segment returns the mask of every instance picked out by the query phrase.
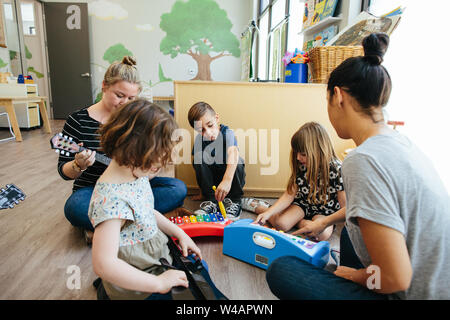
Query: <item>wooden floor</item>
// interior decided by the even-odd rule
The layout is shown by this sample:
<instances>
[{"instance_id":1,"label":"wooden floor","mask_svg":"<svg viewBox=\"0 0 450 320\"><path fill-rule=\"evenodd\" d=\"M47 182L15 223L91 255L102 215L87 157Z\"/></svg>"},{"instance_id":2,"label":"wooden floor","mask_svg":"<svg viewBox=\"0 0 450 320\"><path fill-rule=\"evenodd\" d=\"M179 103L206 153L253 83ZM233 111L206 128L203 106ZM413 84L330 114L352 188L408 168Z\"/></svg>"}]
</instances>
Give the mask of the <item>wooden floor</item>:
<instances>
[{"instance_id":1,"label":"wooden floor","mask_svg":"<svg viewBox=\"0 0 450 320\"><path fill-rule=\"evenodd\" d=\"M63 210L66 199L71 194L72 182L63 180L57 173L57 154L50 149L49 140L52 135L46 134L40 129L22 132L24 141L19 143L14 141L0 142L0 187L12 182L25 192L27 198L14 208L0 211L0 299L96 299L96 292L91 283L97 278L92 269L91 258L91 249L86 244L80 231L72 226L65 218ZM262 299L276 299L268 287L265 278L265 271L222 254L222 238L194 238L210 268L210 273L216 286L230 299L238 300L245 299L257 300ZM81 288L70 290L66 284L71 275L66 272L71 265L79 266L81 273ZM64 121L60 120L51 120L53 133L61 131ZM197 209L199 203L186 199L185 206L190 209ZM243 217L254 217L251 213L243 212ZM8 132L2 132L0 138L4 137Z\"/></svg>"}]
</instances>

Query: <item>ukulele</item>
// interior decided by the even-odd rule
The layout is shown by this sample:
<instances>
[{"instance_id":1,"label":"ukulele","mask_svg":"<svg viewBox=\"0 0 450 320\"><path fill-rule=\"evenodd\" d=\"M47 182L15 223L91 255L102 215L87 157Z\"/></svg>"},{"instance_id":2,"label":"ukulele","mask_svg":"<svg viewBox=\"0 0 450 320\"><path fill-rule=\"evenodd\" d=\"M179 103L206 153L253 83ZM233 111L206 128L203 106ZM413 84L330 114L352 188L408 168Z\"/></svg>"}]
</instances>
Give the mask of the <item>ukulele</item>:
<instances>
[{"instance_id":1,"label":"ukulele","mask_svg":"<svg viewBox=\"0 0 450 320\"><path fill-rule=\"evenodd\" d=\"M71 154L75 154L83 151L88 149L84 147L80 146L73 141L72 137L68 137L67 135L63 135L62 133L58 133L53 136L50 140L51 149L55 149L55 152L68 156ZM102 154L96 152L95 156L95 160L105 165L109 165L112 159Z\"/></svg>"}]
</instances>

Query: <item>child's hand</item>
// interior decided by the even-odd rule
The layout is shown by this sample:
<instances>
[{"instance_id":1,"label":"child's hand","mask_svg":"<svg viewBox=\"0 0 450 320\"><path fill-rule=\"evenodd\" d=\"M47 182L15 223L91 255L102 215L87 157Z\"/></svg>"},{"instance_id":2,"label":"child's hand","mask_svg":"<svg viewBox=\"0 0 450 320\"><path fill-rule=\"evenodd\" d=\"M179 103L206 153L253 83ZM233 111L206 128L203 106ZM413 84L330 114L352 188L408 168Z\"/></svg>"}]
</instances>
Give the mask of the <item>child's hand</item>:
<instances>
[{"instance_id":1,"label":"child's hand","mask_svg":"<svg viewBox=\"0 0 450 320\"><path fill-rule=\"evenodd\" d=\"M188 288L187 287L189 286L186 274L182 271L176 270L168 270L158 276L159 284L159 288L158 293L160 293L164 294L170 291L172 287L181 286Z\"/></svg>"},{"instance_id":2,"label":"child's hand","mask_svg":"<svg viewBox=\"0 0 450 320\"><path fill-rule=\"evenodd\" d=\"M225 179L217 186L215 193L215 197L217 201L223 201L228 194L231 188L232 183L233 182Z\"/></svg>"},{"instance_id":3,"label":"child's hand","mask_svg":"<svg viewBox=\"0 0 450 320\"><path fill-rule=\"evenodd\" d=\"M291 234L293 235L304 235L308 237L309 238L314 239L318 237L328 226L325 222L324 219L319 219L312 221L308 221L309 223L303 227L296 231Z\"/></svg>"},{"instance_id":4,"label":"child's hand","mask_svg":"<svg viewBox=\"0 0 450 320\"><path fill-rule=\"evenodd\" d=\"M201 261L202 259L202 257L200 249L198 247L193 241L190 237L185 234L179 239L179 245L181 246L182 252L184 257L187 257L189 253L189 251L193 251L191 252L194 253L198 256Z\"/></svg>"},{"instance_id":5,"label":"child's hand","mask_svg":"<svg viewBox=\"0 0 450 320\"><path fill-rule=\"evenodd\" d=\"M266 211L266 212L259 214L253 223L256 224L264 225L267 221L272 215L270 212Z\"/></svg>"}]
</instances>

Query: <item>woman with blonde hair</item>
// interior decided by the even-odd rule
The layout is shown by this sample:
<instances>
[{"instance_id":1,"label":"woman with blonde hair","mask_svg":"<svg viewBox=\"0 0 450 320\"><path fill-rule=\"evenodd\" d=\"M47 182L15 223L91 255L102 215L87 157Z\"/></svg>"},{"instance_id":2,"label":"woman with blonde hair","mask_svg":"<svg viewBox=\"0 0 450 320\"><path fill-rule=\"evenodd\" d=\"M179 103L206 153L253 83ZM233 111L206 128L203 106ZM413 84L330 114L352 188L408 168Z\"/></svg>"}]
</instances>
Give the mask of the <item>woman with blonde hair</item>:
<instances>
[{"instance_id":1,"label":"woman with blonde hair","mask_svg":"<svg viewBox=\"0 0 450 320\"><path fill-rule=\"evenodd\" d=\"M279 230L288 231L293 227L302 228L310 224L314 221L323 219L335 213L334 217L345 216L345 194L343 190L343 181L341 175L341 164L336 156L329 137L323 126L315 122L310 122L303 125L293 136L291 140L291 153L290 158L291 172L286 191L271 207L260 205L252 206L251 203L259 203L254 199L248 198L244 200L248 204L244 208L254 208L254 212L259 214L254 223L265 224L267 220L272 226ZM314 238L318 240L327 240L333 232L333 225L331 225Z\"/></svg>"},{"instance_id":2,"label":"woman with blonde hair","mask_svg":"<svg viewBox=\"0 0 450 320\"><path fill-rule=\"evenodd\" d=\"M73 192L66 202L64 210L66 217L73 226L81 228L84 232L87 243L91 242L93 227L88 217L88 208L95 183L108 166L95 160L95 153L103 153L100 149L100 136L98 130L102 124L106 123L113 111L128 102L135 99L141 91L141 87L135 58L126 55L121 61L117 61L111 64L106 71L102 85L102 98L98 103L74 112L68 118L63 128L62 134L72 137L74 141L88 149L75 155L59 155L57 171L64 180L74 180L73 187ZM165 177L153 177L150 182L154 194L156 210L162 213L166 213L183 205L187 193L187 189L184 183L178 179Z\"/></svg>"}]
</instances>

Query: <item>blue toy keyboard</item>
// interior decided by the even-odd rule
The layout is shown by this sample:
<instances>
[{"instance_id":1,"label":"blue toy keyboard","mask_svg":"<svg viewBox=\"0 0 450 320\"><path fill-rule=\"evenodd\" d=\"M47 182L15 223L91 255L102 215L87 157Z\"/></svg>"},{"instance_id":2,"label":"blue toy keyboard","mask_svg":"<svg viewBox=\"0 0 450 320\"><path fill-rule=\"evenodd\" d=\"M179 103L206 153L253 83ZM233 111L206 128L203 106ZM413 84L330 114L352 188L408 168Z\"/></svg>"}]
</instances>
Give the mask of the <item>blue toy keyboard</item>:
<instances>
[{"instance_id":1,"label":"blue toy keyboard","mask_svg":"<svg viewBox=\"0 0 450 320\"><path fill-rule=\"evenodd\" d=\"M252 223L255 220L249 219L245 219L234 222L224 228L223 249L223 254L227 255L254 265L263 269L267 269L271 262L277 258L283 256L295 256L316 266L322 268L327 264L329 257L330 249L330 245L328 241L315 242Z\"/></svg>"}]
</instances>

